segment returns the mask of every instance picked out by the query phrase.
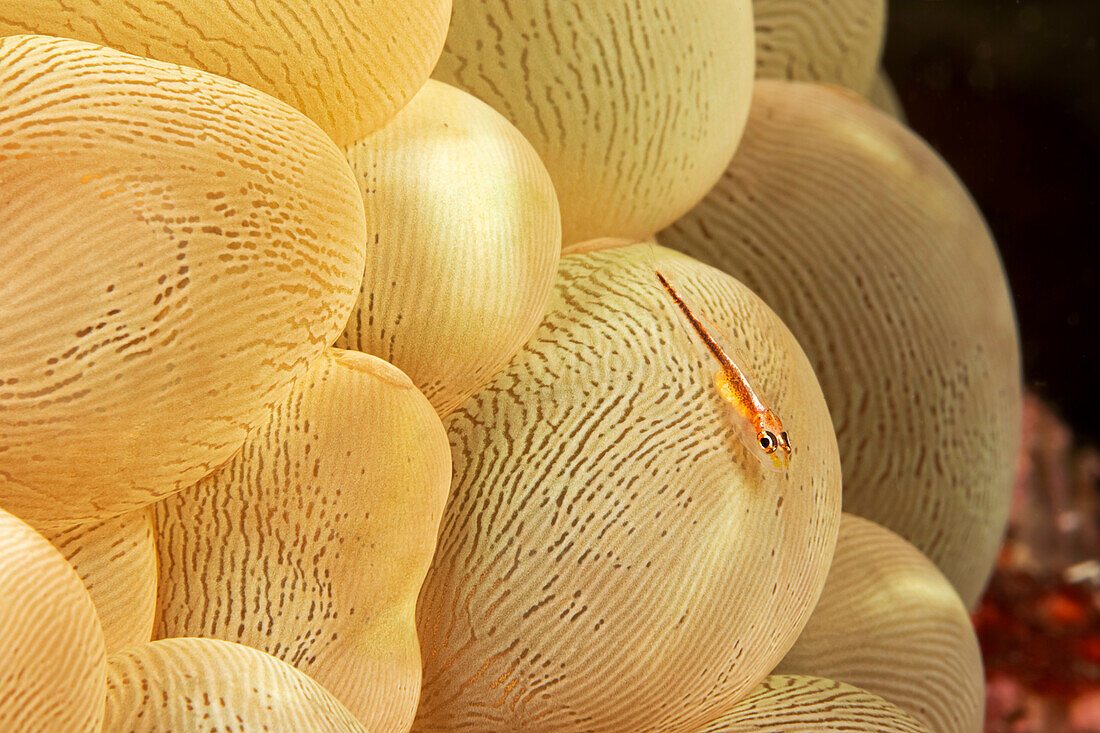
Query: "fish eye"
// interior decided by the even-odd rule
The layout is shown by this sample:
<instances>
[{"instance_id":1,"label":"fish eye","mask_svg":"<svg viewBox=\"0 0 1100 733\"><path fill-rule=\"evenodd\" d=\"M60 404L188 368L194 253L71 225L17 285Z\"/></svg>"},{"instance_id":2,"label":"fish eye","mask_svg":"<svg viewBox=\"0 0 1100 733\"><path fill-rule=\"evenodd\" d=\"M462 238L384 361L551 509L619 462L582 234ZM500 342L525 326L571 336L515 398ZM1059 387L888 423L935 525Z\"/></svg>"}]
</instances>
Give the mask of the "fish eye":
<instances>
[{"instance_id":1,"label":"fish eye","mask_svg":"<svg viewBox=\"0 0 1100 733\"><path fill-rule=\"evenodd\" d=\"M771 431L765 431L759 438L760 445L763 450L768 453L774 452L777 446L776 436Z\"/></svg>"}]
</instances>

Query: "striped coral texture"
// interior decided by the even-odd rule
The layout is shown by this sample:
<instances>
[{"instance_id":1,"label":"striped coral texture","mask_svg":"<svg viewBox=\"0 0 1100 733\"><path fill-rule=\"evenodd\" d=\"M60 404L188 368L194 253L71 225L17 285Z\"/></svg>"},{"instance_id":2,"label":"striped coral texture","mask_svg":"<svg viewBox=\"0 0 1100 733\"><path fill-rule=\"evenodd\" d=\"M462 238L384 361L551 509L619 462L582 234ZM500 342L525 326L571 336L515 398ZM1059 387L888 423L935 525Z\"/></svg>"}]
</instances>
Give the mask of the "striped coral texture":
<instances>
[{"instance_id":1,"label":"striped coral texture","mask_svg":"<svg viewBox=\"0 0 1100 733\"><path fill-rule=\"evenodd\" d=\"M369 730L323 687L303 673L265 653L241 645L213 639L182 638L144 643L113 654L108 661L106 679L107 691L103 732L152 733L203 731L207 733L365 733Z\"/></svg>"},{"instance_id":2,"label":"striped coral texture","mask_svg":"<svg viewBox=\"0 0 1100 733\"><path fill-rule=\"evenodd\" d=\"M728 326L798 442L788 474L770 474L743 448L711 379L714 369L699 353L653 273L650 244L563 257L547 316L533 337L506 368L446 419L454 460L454 479L436 554L419 599L418 620L424 663L424 689L414 731L683 731L706 722L749 693L793 643L819 594L832 550L840 490L835 441L822 395L806 358L780 321L748 289L722 273L662 249L655 256L710 316Z\"/></svg>"},{"instance_id":3,"label":"striped coral texture","mask_svg":"<svg viewBox=\"0 0 1100 733\"><path fill-rule=\"evenodd\" d=\"M157 565L152 508L144 508L103 521L72 526L59 530L43 530L43 534L75 569L93 601L102 627L108 654L130 645L150 641L156 604Z\"/></svg>"},{"instance_id":4,"label":"striped coral texture","mask_svg":"<svg viewBox=\"0 0 1100 733\"><path fill-rule=\"evenodd\" d=\"M740 139L751 94L754 50L751 0L602 0L582 3L553 0L456 0L444 51L432 76L473 93L507 117L534 146L549 169L561 204L565 244L599 237L648 237L689 209L718 178Z\"/></svg>"},{"instance_id":5,"label":"striped coral texture","mask_svg":"<svg viewBox=\"0 0 1100 733\"><path fill-rule=\"evenodd\" d=\"M865 519L844 513L836 551L825 589L802 635L777 668L779 673L816 675L858 686L897 705L938 733L975 733L981 731L984 717L984 679L978 643L966 608L940 571L914 547L895 534Z\"/></svg>"},{"instance_id":6,"label":"striped coral texture","mask_svg":"<svg viewBox=\"0 0 1100 733\"><path fill-rule=\"evenodd\" d=\"M102 721L106 662L103 636L92 601L79 578L58 551L30 527L0 509L0 731L96 733Z\"/></svg>"},{"instance_id":7,"label":"striped coral texture","mask_svg":"<svg viewBox=\"0 0 1100 733\"><path fill-rule=\"evenodd\" d=\"M659 241L739 277L781 315L812 360L832 413L844 467L844 509L877 522L901 534L937 563L969 606L977 599L991 571L1007 517L1021 416L1019 339L1005 275L997 251L978 209L954 174L925 142L857 96L809 84L760 80L743 144L720 182L692 212L659 235Z\"/></svg>"},{"instance_id":8,"label":"striped coral texture","mask_svg":"<svg viewBox=\"0 0 1100 733\"><path fill-rule=\"evenodd\" d=\"M157 638L199 636L237 642L265 651L316 679L372 730L407 730L419 698L421 666L414 616L416 598L431 559L450 477L450 453L442 423L430 404L401 371L374 356L330 348L249 438L239 455L217 473L156 506L160 567Z\"/></svg>"},{"instance_id":9,"label":"striped coral texture","mask_svg":"<svg viewBox=\"0 0 1100 733\"><path fill-rule=\"evenodd\" d=\"M0 3L0 35L41 34L82 40L161 61L202 69L240 82L284 100L317 123L342 146L380 126L406 104L429 76L443 46L452 0L328 0L322 4L297 0L170 0L87 0L77 3L60 0L21 0Z\"/></svg>"},{"instance_id":10,"label":"striped coral texture","mask_svg":"<svg viewBox=\"0 0 1100 733\"><path fill-rule=\"evenodd\" d=\"M238 82L82 42L38 36L0 38L0 222L0 382L1 505L39 527L101 520L148 504L199 479L226 461L265 412L341 331L357 291L365 255L362 201L343 154L316 125L287 105Z\"/></svg>"},{"instance_id":11,"label":"striped coral texture","mask_svg":"<svg viewBox=\"0 0 1100 733\"><path fill-rule=\"evenodd\" d=\"M827 2L799 0L753 0L753 7L757 53L756 58L757 78L763 78L835 84L866 94L871 87L880 58L886 31L886 0L831 0Z\"/></svg>"},{"instance_id":12,"label":"striped coral texture","mask_svg":"<svg viewBox=\"0 0 1100 733\"><path fill-rule=\"evenodd\" d=\"M901 709L877 696L850 685L816 677L774 675L769 677L748 697L719 719L698 730L697 733L933 733L927 728Z\"/></svg>"}]
</instances>

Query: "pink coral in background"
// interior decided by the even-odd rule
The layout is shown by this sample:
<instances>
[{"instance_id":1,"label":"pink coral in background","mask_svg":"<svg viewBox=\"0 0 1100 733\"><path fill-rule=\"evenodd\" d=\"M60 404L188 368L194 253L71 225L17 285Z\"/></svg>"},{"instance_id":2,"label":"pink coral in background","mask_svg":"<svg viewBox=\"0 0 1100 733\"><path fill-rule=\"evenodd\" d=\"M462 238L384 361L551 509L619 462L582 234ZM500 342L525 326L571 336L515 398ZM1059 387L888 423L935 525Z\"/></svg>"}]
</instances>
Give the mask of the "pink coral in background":
<instances>
[{"instance_id":1,"label":"pink coral in background","mask_svg":"<svg viewBox=\"0 0 1100 733\"><path fill-rule=\"evenodd\" d=\"M1071 431L1041 399L1027 394L1018 475L1008 531L998 566L974 617L985 660L987 683L986 733L1100 733L1100 516L1097 498L1100 487L1100 454L1095 447L1078 446Z\"/></svg>"}]
</instances>

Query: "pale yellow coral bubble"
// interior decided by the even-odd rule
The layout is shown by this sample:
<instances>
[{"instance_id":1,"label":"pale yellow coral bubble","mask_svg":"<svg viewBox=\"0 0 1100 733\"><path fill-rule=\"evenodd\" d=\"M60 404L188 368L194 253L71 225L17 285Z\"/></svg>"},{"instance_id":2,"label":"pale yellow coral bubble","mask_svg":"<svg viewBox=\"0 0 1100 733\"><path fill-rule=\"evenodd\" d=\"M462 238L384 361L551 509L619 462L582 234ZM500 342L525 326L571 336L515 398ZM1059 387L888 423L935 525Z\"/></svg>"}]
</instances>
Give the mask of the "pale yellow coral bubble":
<instances>
[{"instance_id":1,"label":"pale yellow coral bubble","mask_svg":"<svg viewBox=\"0 0 1100 733\"><path fill-rule=\"evenodd\" d=\"M886 28L886 0L753 0L753 5L757 58L757 77L835 84L866 93L872 84L882 51Z\"/></svg>"},{"instance_id":2,"label":"pale yellow coral bubble","mask_svg":"<svg viewBox=\"0 0 1100 733\"><path fill-rule=\"evenodd\" d=\"M267 652L309 674L334 694L371 730L407 730L418 698L421 670L413 607L435 546L436 534L450 478L450 456L443 424L427 400L398 369L372 356L334 349L327 351L248 440L241 453L216 474L156 506L161 574L157 637L204 636L239 642Z\"/></svg>"},{"instance_id":3,"label":"pale yellow coral bubble","mask_svg":"<svg viewBox=\"0 0 1100 733\"><path fill-rule=\"evenodd\" d=\"M851 685L817 677L786 675L772 675L727 714L700 729L696 733L933 733L901 708L881 698Z\"/></svg>"},{"instance_id":4,"label":"pale yellow coral bubble","mask_svg":"<svg viewBox=\"0 0 1100 733\"><path fill-rule=\"evenodd\" d=\"M831 422L808 360L783 324L758 298L731 277L681 256L643 244L563 257L547 316L533 337L503 371L446 419L455 462L454 480L435 558L417 609L426 677L415 730L681 731L704 723L750 692L792 644L822 588L839 515L839 468ZM651 269L654 261L676 274L677 284L739 343L796 445L788 474L766 472L738 441L728 407L712 385L713 366L698 351Z\"/></svg>"},{"instance_id":5,"label":"pale yellow coral bubble","mask_svg":"<svg viewBox=\"0 0 1100 733\"><path fill-rule=\"evenodd\" d=\"M103 733L183 733L197 730L240 733L308 732L313 733L367 733L368 729L320 684L291 666L263 652L237 644L214 639L180 638L139 644L109 656L107 668L107 692Z\"/></svg>"},{"instance_id":6,"label":"pale yellow coral bubble","mask_svg":"<svg viewBox=\"0 0 1100 733\"><path fill-rule=\"evenodd\" d=\"M543 316L561 248L560 210L550 177L535 151L517 130L492 108L465 92L436 81L431 81L390 123L345 150L364 196L370 248L361 293L344 333L335 345L377 355L401 368L426 395L441 415L446 415L493 376L527 340Z\"/></svg>"},{"instance_id":7,"label":"pale yellow coral bubble","mask_svg":"<svg viewBox=\"0 0 1100 733\"><path fill-rule=\"evenodd\" d=\"M341 331L357 292L364 261L364 226L361 197L343 154L315 124L282 102L231 80L77 41L38 36L0 38L0 136L5 142L0 151L0 355L0 505L39 527L94 521L139 508L198 480L227 460L274 402Z\"/></svg>"},{"instance_id":8,"label":"pale yellow coral bubble","mask_svg":"<svg viewBox=\"0 0 1100 733\"><path fill-rule=\"evenodd\" d=\"M56 547L76 571L92 599L102 627L108 654L130 645L150 641L156 604L157 564L152 510L147 507L108 520L58 529L43 530L42 535Z\"/></svg>"},{"instance_id":9,"label":"pale yellow coral bubble","mask_svg":"<svg viewBox=\"0 0 1100 733\"><path fill-rule=\"evenodd\" d=\"M328 0L319 3L306 0L175 0L171 2L133 2L129 0L0 0L0 35L35 33L87 41L166 62L198 68L236 80L284 100L320 125L338 144L347 144L381 125L404 105L426 81L443 47L452 0Z\"/></svg>"},{"instance_id":10,"label":"pale yellow coral bubble","mask_svg":"<svg viewBox=\"0 0 1100 733\"><path fill-rule=\"evenodd\" d=\"M731 273L753 288L788 324L812 360L835 422L844 471L844 510L872 519L900 533L937 563L969 606L976 601L991 570L1007 518L1021 414L1019 344L1011 300L997 251L979 211L959 181L932 149L906 128L859 99L814 85L760 80L743 142L721 181L693 211L659 235L660 241Z\"/></svg>"},{"instance_id":11,"label":"pale yellow coral bubble","mask_svg":"<svg viewBox=\"0 0 1100 733\"><path fill-rule=\"evenodd\" d=\"M91 599L73 568L42 536L13 516L0 509L0 731L62 731L74 733L97 733L102 719L105 684L105 654L103 634Z\"/></svg>"},{"instance_id":12,"label":"pale yellow coral bubble","mask_svg":"<svg viewBox=\"0 0 1100 733\"><path fill-rule=\"evenodd\" d=\"M716 180L735 149L742 132L752 89L754 51L751 0L598 0L581 3L539 0L517 3L506 0L456 0L444 50L433 76L475 94L507 117L529 139L550 170L561 204L564 242L570 244L599 236L648 237L689 209Z\"/></svg>"},{"instance_id":13,"label":"pale yellow coral bubble","mask_svg":"<svg viewBox=\"0 0 1100 733\"><path fill-rule=\"evenodd\" d=\"M984 721L984 681L980 650L967 610L949 582L931 561L899 536L865 519L844 513L835 555L824 591L802 635L777 668L779 673L817 675L855 685L898 705L937 733L978 733Z\"/></svg>"}]
</instances>

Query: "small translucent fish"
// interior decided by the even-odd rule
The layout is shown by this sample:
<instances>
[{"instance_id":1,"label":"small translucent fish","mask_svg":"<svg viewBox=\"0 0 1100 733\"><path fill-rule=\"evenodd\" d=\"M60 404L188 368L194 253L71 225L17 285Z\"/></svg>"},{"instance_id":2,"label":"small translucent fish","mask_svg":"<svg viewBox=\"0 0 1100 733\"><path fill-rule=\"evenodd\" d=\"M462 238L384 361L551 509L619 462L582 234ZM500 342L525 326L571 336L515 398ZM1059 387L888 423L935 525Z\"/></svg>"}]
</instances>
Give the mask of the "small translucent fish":
<instances>
[{"instance_id":1,"label":"small translucent fish","mask_svg":"<svg viewBox=\"0 0 1100 733\"><path fill-rule=\"evenodd\" d=\"M658 281L685 319L691 330L720 366L712 379L720 396L734 408L739 437L749 450L767 468L781 470L787 467L792 450L787 434L780 419L768 406L753 384L754 380L744 360L735 350L730 339L718 326L711 322L700 312L689 305L681 292L660 268L653 257L653 268Z\"/></svg>"}]
</instances>

